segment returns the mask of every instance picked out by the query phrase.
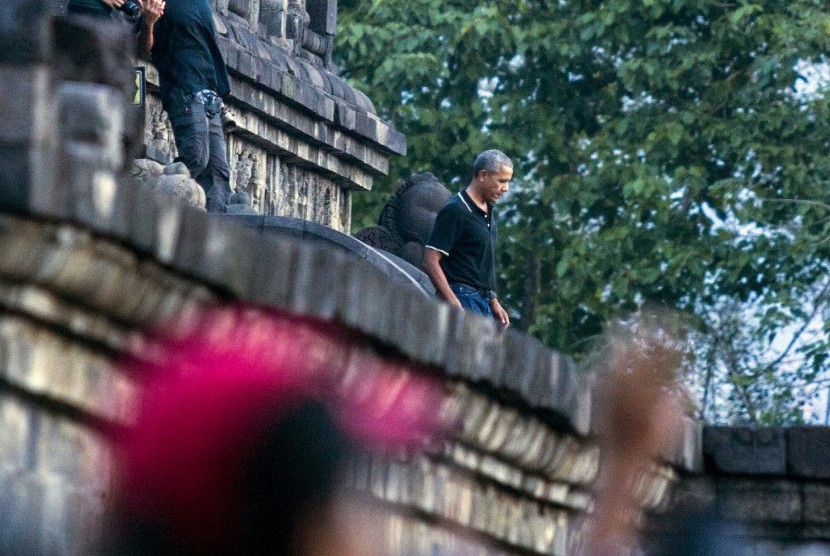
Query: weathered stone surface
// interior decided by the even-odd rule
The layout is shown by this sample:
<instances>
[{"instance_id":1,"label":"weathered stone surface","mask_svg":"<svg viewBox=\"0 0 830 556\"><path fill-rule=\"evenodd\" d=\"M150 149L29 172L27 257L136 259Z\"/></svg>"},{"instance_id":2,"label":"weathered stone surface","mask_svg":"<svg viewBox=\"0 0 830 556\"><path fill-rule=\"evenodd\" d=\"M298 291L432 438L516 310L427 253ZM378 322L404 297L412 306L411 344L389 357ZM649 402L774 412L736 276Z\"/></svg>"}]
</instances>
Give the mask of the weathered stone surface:
<instances>
[{"instance_id":1,"label":"weathered stone surface","mask_svg":"<svg viewBox=\"0 0 830 556\"><path fill-rule=\"evenodd\" d=\"M0 64L32 64L47 61L49 57L51 44L51 32L49 18L49 3L45 0L4 0L0 9Z\"/></svg>"},{"instance_id":2,"label":"weathered stone surface","mask_svg":"<svg viewBox=\"0 0 830 556\"><path fill-rule=\"evenodd\" d=\"M130 170L130 174L137 185L148 186L154 183L158 178L166 173L166 167L157 161L146 158L133 160Z\"/></svg>"},{"instance_id":3,"label":"weathered stone surface","mask_svg":"<svg viewBox=\"0 0 830 556\"><path fill-rule=\"evenodd\" d=\"M24 213L28 211L30 195L31 180L29 176L32 170L30 150L21 146L8 146L0 145L0 159L4 160L0 168L0 183L3 187L3 194L0 198L0 210L16 213Z\"/></svg>"},{"instance_id":4,"label":"weathered stone surface","mask_svg":"<svg viewBox=\"0 0 830 556\"><path fill-rule=\"evenodd\" d=\"M42 517L44 504L43 486L37 478L24 470L16 469L9 470L0 468L0 522L3 526L0 530L0 552L7 554L31 553L36 554L43 553Z\"/></svg>"},{"instance_id":5,"label":"weathered stone surface","mask_svg":"<svg viewBox=\"0 0 830 556\"><path fill-rule=\"evenodd\" d=\"M32 408L23 404L9 393L0 390L0 460L4 466L16 469L25 469L33 466L31 453L32 449L30 435L30 423L33 417ZM5 353L5 344L0 344L0 377L5 376L5 361L9 358Z\"/></svg>"},{"instance_id":6,"label":"weathered stone surface","mask_svg":"<svg viewBox=\"0 0 830 556\"><path fill-rule=\"evenodd\" d=\"M53 100L49 70L44 67L0 65L0 102L3 107L4 118L0 118L0 144L11 145L42 145L49 140L53 130L54 122L49 116Z\"/></svg>"},{"instance_id":7,"label":"weathered stone surface","mask_svg":"<svg viewBox=\"0 0 830 556\"><path fill-rule=\"evenodd\" d=\"M452 196L449 190L431 173L413 175L399 186L384 207L378 221L379 230L369 228L357 232L356 237L370 245L394 253L416 267L421 268L425 245L428 240L437 214L446 204Z\"/></svg>"},{"instance_id":8,"label":"weathered stone surface","mask_svg":"<svg viewBox=\"0 0 830 556\"><path fill-rule=\"evenodd\" d=\"M115 171L123 164L124 158L122 139L124 124L125 102L122 94L108 86L74 82L65 82L58 88L59 119L64 142L64 150L71 159L81 161L103 170Z\"/></svg>"},{"instance_id":9,"label":"weathered stone surface","mask_svg":"<svg viewBox=\"0 0 830 556\"><path fill-rule=\"evenodd\" d=\"M791 427L787 429L787 461L789 471L797 477L826 480L830 479L830 427L816 427L804 426L802 427Z\"/></svg>"},{"instance_id":10,"label":"weathered stone surface","mask_svg":"<svg viewBox=\"0 0 830 556\"><path fill-rule=\"evenodd\" d=\"M495 376L500 368L503 354L502 347L502 338L497 329L497 325L494 319L484 317L464 312L459 309L454 309L450 323L448 341L447 359L445 366L449 373L458 375L473 381L486 380L493 383Z\"/></svg>"},{"instance_id":11,"label":"weathered stone surface","mask_svg":"<svg viewBox=\"0 0 830 556\"><path fill-rule=\"evenodd\" d=\"M236 296L249 296L250 273L255 255L253 250L244 247L253 244L255 236L242 227L229 223L219 216L207 215L206 221L207 225L205 236L202 243L204 247L202 259L197 268L197 276L201 279Z\"/></svg>"},{"instance_id":12,"label":"weathered stone surface","mask_svg":"<svg viewBox=\"0 0 830 556\"><path fill-rule=\"evenodd\" d=\"M396 327L395 343L402 352L428 365L439 365L446 359L447 343L447 332L450 326L450 316L451 308L446 304L434 299L425 299L422 293L413 292L404 298L408 306L406 318L400 327Z\"/></svg>"},{"instance_id":13,"label":"weathered stone surface","mask_svg":"<svg viewBox=\"0 0 830 556\"><path fill-rule=\"evenodd\" d=\"M804 518L806 522L830 525L830 484L814 483L808 483L804 485Z\"/></svg>"},{"instance_id":14,"label":"weathered stone surface","mask_svg":"<svg viewBox=\"0 0 830 556\"><path fill-rule=\"evenodd\" d=\"M485 484L475 481L463 474L456 473L448 466L421 457L407 464L374 459L368 466L370 470L369 489L375 497L407 507L413 506L442 520L450 528L460 525L491 538L509 542L522 548L544 554L568 554L568 513L525 498L517 497L491 483Z\"/></svg>"},{"instance_id":15,"label":"weathered stone surface","mask_svg":"<svg viewBox=\"0 0 830 556\"><path fill-rule=\"evenodd\" d=\"M250 281L251 301L273 306L286 306L290 298L290 278L293 271L292 264L295 259L294 255L296 244L285 239L272 236L264 236L259 240L260 248L260 255L254 258L251 269Z\"/></svg>"},{"instance_id":16,"label":"weathered stone surface","mask_svg":"<svg viewBox=\"0 0 830 556\"><path fill-rule=\"evenodd\" d=\"M710 427L705 428L703 432L703 448L705 456L716 471L721 473L751 475L784 475L787 467L787 454L784 429L767 427L762 428L752 427Z\"/></svg>"},{"instance_id":17,"label":"weathered stone surface","mask_svg":"<svg viewBox=\"0 0 830 556\"><path fill-rule=\"evenodd\" d=\"M0 186L4 188L4 193L0 198L0 209L20 213L29 213L35 200L40 209L58 200L54 191L55 153L54 127L49 118L49 107L53 104L49 72L46 68L0 65L0 104L6 107L0 126L0 159L4 160L0 168ZM5 4L0 10L8 9Z\"/></svg>"},{"instance_id":18,"label":"weathered stone surface","mask_svg":"<svg viewBox=\"0 0 830 556\"><path fill-rule=\"evenodd\" d=\"M345 257L341 252L303 243L295 252L295 258L292 262L291 288L289 308L299 313L310 314L326 319L334 317L341 302L340 291ZM309 283L318 284L313 288L308 288Z\"/></svg>"},{"instance_id":19,"label":"weathered stone surface","mask_svg":"<svg viewBox=\"0 0 830 556\"><path fill-rule=\"evenodd\" d=\"M761 482L744 479L719 480L718 487L718 509L724 519L743 522L796 523L800 521L803 510L800 485L791 481L781 480L769 480Z\"/></svg>"},{"instance_id":20,"label":"weathered stone surface","mask_svg":"<svg viewBox=\"0 0 830 556\"><path fill-rule=\"evenodd\" d=\"M34 394L43 395L74 405L90 413L116 422L129 420L133 410L132 406L135 387L128 379L114 372L110 361L100 353L85 349L53 334L38 329L17 319L3 317L0 321L0 341L5 360L0 362L4 379L13 384Z\"/></svg>"}]
</instances>

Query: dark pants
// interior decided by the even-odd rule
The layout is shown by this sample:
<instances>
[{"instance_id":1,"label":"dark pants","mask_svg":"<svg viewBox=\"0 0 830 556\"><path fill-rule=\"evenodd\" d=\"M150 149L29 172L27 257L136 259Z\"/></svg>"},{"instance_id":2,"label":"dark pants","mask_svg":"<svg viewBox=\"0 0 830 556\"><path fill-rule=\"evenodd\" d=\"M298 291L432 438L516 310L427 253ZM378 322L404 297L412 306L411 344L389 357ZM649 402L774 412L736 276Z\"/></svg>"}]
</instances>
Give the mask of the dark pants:
<instances>
[{"instance_id":1,"label":"dark pants","mask_svg":"<svg viewBox=\"0 0 830 556\"><path fill-rule=\"evenodd\" d=\"M232 192L229 183L230 172L227 159L225 141L220 114L207 115L204 104L192 94L184 94L175 89L167 108L173 131L176 145L179 155L178 160L184 162L193 177L204 189L206 196L206 207L209 212L226 212L226 208Z\"/></svg>"},{"instance_id":2,"label":"dark pants","mask_svg":"<svg viewBox=\"0 0 830 556\"><path fill-rule=\"evenodd\" d=\"M450 288L456 296L464 309L473 313L482 315L493 318L492 311L489 304L489 299L486 298L477 290L465 285L456 283L450 283Z\"/></svg>"}]
</instances>

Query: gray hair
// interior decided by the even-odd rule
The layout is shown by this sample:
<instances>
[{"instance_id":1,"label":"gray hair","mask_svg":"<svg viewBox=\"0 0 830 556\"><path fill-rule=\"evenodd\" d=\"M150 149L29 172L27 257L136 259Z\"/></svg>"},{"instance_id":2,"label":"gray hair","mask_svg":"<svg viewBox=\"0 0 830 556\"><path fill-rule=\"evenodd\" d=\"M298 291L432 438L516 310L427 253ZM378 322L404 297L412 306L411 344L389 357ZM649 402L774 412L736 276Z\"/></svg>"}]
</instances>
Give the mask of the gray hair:
<instances>
[{"instance_id":1,"label":"gray hair","mask_svg":"<svg viewBox=\"0 0 830 556\"><path fill-rule=\"evenodd\" d=\"M476 157L473 166L474 176L477 176L480 171L494 172L500 172L503 166L513 169L513 162L502 152L498 150L492 149L483 152Z\"/></svg>"}]
</instances>

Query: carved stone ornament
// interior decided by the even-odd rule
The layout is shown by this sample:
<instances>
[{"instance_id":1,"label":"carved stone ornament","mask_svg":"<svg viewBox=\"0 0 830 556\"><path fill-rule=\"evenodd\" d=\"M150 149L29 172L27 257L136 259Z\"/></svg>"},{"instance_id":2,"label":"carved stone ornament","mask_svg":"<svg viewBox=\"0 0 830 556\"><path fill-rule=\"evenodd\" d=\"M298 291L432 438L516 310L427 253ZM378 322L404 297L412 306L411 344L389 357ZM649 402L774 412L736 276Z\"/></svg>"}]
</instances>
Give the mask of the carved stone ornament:
<instances>
[{"instance_id":1,"label":"carved stone ornament","mask_svg":"<svg viewBox=\"0 0 830 556\"><path fill-rule=\"evenodd\" d=\"M366 228L356 233L355 237L371 246L393 253L421 269L425 244L428 240L438 212L445 206L452 196L451 192L431 173L415 174L401 184L382 210L377 226Z\"/></svg>"}]
</instances>

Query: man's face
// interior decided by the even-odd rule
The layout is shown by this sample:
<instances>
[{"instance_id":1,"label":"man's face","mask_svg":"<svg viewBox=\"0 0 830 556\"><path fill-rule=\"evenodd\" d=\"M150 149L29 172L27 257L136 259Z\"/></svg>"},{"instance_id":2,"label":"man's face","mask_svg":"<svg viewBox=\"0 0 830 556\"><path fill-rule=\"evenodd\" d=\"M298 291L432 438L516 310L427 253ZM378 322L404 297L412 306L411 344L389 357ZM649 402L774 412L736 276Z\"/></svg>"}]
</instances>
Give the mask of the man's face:
<instances>
[{"instance_id":1,"label":"man's face","mask_svg":"<svg viewBox=\"0 0 830 556\"><path fill-rule=\"evenodd\" d=\"M483 194L486 201L494 204L502 195L508 191L510 182L513 175L513 169L503 164L498 172L493 172L483 171L479 173L478 178L480 181L480 190Z\"/></svg>"}]
</instances>

